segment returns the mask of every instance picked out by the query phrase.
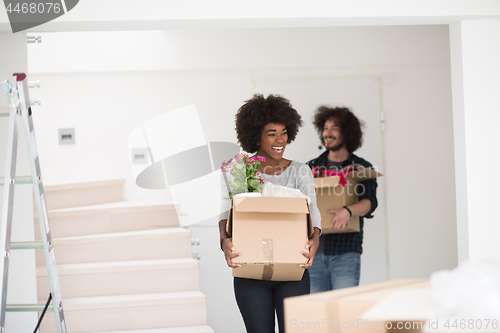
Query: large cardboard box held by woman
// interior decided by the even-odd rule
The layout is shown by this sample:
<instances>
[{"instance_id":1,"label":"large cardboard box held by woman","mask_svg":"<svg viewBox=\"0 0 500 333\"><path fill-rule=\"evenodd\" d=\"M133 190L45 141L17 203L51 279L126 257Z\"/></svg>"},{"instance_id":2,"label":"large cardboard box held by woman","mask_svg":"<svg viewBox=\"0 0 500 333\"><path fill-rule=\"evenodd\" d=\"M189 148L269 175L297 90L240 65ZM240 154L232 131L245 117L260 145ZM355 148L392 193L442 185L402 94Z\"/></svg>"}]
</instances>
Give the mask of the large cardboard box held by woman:
<instances>
[{"instance_id":1,"label":"large cardboard box held by woman","mask_svg":"<svg viewBox=\"0 0 500 333\"><path fill-rule=\"evenodd\" d=\"M243 253L232 261L242 266L233 269L233 276L262 280L283 281L300 281L305 270L299 266L306 263L307 259L301 254L313 232L307 198L261 197L246 197L234 196L232 200L232 206L228 215L227 231L231 238L236 252Z\"/></svg>"}]
</instances>

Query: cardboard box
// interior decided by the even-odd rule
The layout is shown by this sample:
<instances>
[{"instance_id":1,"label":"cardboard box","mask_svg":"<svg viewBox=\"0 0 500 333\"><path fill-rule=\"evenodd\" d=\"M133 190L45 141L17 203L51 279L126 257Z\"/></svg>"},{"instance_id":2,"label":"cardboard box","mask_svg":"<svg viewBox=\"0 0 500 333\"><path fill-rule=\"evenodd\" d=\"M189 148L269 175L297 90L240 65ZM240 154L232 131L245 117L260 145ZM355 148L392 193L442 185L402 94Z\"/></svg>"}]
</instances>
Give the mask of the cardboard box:
<instances>
[{"instance_id":1,"label":"cardboard box","mask_svg":"<svg viewBox=\"0 0 500 333\"><path fill-rule=\"evenodd\" d=\"M360 232L360 222L358 216L352 216L344 229L329 229L330 225L334 215L326 212L328 210L337 209L357 203L359 191L357 185L361 181L373 179L383 175L370 168L364 168L345 175L347 183L344 187L340 185L340 176L324 177L314 178L314 182L316 191L317 205L321 215L322 234L326 234L337 233Z\"/></svg>"},{"instance_id":2,"label":"cardboard box","mask_svg":"<svg viewBox=\"0 0 500 333\"><path fill-rule=\"evenodd\" d=\"M386 323L391 322L389 317L379 320L367 319L363 314L388 296L397 291L430 288L431 286L429 280L424 281L395 287L387 288L342 298L335 304L334 309L337 313L337 317L340 322L356 322L356 325L351 326L347 329L342 328L340 332L376 333L385 332L385 327L397 327L397 321L390 324ZM410 325L416 329L422 329L426 318L420 318Z\"/></svg>"},{"instance_id":3,"label":"cardboard box","mask_svg":"<svg viewBox=\"0 0 500 333\"><path fill-rule=\"evenodd\" d=\"M232 205L228 218L227 230L232 239L235 251L243 254L232 261L242 265L233 269L233 276L263 280L282 281L297 281L302 279L304 269L298 265L307 263L307 259L300 252L305 250L305 246L313 232L307 199L303 198L257 197L244 197L234 196L232 200Z\"/></svg>"},{"instance_id":4,"label":"cardboard box","mask_svg":"<svg viewBox=\"0 0 500 333\"><path fill-rule=\"evenodd\" d=\"M387 323L391 323L392 330L380 331L383 333L396 330L403 331L413 333L496 333L500 332L498 325L498 319L490 318L472 318L474 317L448 318L439 316L439 312L435 302L433 292L430 283L419 288L396 290L380 301L359 317L371 321L383 321Z\"/></svg>"},{"instance_id":5,"label":"cardboard box","mask_svg":"<svg viewBox=\"0 0 500 333\"><path fill-rule=\"evenodd\" d=\"M427 280L421 279L398 279L385 282L324 292L301 296L288 298L284 299L285 321L285 332L289 333L299 331L305 331L315 333L337 332L342 329L352 329L352 323L357 323L358 318L346 319L339 310L338 303L342 300L352 296L361 295L377 291L386 290L392 291L400 288L404 288L408 286L420 284Z\"/></svg>"},{"instance_id":6,"label":"cardboard box","mask_svg":"<svg viewBox=\"0 0 500 333\"><path fill-rule=\"evenodd\" d=\"M430 283L429 283L411 288L393 291L361 315L359 317L365 320L374 322L377 321L386 323L385 328L382 332L387 332L396 330L415 333L428 331L438 327L438 322L431 319L436 316L437 311L435 306ZM453 329L446 328L446 332L453 332Z\"/></svg>"}]
</instances>

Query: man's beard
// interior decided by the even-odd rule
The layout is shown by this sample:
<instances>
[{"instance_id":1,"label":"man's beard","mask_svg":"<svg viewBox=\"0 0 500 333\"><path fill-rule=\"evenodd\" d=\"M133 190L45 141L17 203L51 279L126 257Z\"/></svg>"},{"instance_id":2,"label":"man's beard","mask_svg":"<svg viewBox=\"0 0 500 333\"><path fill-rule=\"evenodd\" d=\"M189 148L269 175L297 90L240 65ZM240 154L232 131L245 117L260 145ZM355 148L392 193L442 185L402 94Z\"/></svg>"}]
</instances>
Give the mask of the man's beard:
<instances>
[{"instance_id":1,"label":"man's beard","mask_svg":"<svg viewBox=\"0 0 500 333\"><path fill-rule=\"evenodd\" d=\"M342 140L333 146L331 147L326 147L325 141L323 137L323 143L328 151L335 152L339 151L344 145L344 140Z\"/></svg>"}]
</instances>

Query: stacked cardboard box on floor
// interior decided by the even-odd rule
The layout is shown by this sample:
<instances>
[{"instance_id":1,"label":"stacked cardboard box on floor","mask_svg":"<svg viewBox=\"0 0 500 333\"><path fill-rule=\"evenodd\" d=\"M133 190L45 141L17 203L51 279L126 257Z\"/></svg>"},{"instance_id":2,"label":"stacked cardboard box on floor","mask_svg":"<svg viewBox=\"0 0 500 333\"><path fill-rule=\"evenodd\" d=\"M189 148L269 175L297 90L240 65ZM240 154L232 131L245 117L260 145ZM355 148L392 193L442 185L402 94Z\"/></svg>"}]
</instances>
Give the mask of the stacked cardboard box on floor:
<instances>
[{"instance_id":1,"label":"stacked cardboard box on floor","mask_svg":"<svg viewBox=\"0 0 500 333\"><path fill-rule=\"evenodd\" d=\"M360 318L370 321L384 321L394 330L401 330L407 332L425 332L429 331L434 332L433 328L438 328L439 321L445 325L445 320L435 320L437 311L430 283L426 283L421 286L426 288L420 288L417 284L414 289L399 289L393 292L384 298L361 315ZM454 328L447 327L446 332L452 333Z\"/></svg>"},{"instance_id":2,"label":"stacked cardboard box on floor","mask_svg":"<svg viewBox=\"0 0 500 333\"><path fill-rule=\"evenodd\" d=\"M419 283L414 283L407 285L379 290L343 298L336 304L339 316L339 320L342 322L350 320L354 317L360 323L364 323L354 329L349 329L348 332L359 332L368 333L385 332L384 328L397 328L397 322L394 323L390 317L380 319L378 326L376 321L367 321L362 317L365 312L396 291L414 289L431 288L430 281L423 281ZM414 332L418 332L422 330L426 318L419 318L414 320L415 324L411 326ZM413 318L401 318L401 323L404 324L408 320ZM391 324L387 324L388 320L392 322ZM404 327L404 325L399 325L399 327Z\"/></svg>"},{"instance_id":3,"label":"stacked cardboard box on floor","mask_svg":"<svg viewBox=\"0 0 500 333\"><path fill-rule=\"evenodd\" d=\"M371 322L380 321L384 321L392 326L393 330L403 331L409 333L498 333L500 332L498 316L493 315L487 316L478 316L470 312L468 316L462 314L458 317L447 317L440 313L439 307L436 303L435 294L429 283L423 283L420 288L419 283L411 289L399 289L394 291L376 304L364 313L359 316L363 319ZM467 298L462 300L471 304L476 304L474 311L477 311L477 304L483 303L478 299ZM461 288L468 288L471 284L463 284ZM454 303L458 300L447 300ZM449 307L451 303L447 302Z\"/></svg>"},{"instance_id":4,"label":"stacked cardboard box on floor","mask_svg":"<svg viewBox=\"0 0 500 333\"><path fill-rule=\"evenodd\" d=\"M307 199L303 198L267 197L248 197L234 196L232 200L232 207L229 213L227 228L228 233L231 237L236 252L243 253L234 259L234 263L242 264L237 268L233 268L233 276L263 280L282 281L301 281L304 271L299 265L307 263L307 259L301 254L313 232Z\"/></svg>"},{"instance_id":5,"label":"stacked cardboard box on floor","mask_svg":"<svg viewBox=\"0 0 500 333\"><path fill-rule=\"evenodd\" d=\"M365 312L381 300L396 290L404 289L423 288L430 287L429 281L422 279L398 279L364 286L348 288L325 292L301 296L288 298L284 300L285 314L285 332L290 333L304 330L303 331L318 333L333 332L385 332L383 324L379 322L369 322L359 317Z\"/></svg>"},{"instance_id":6,"label":"stacked cardboard box on floor","mask_svg":"<svg viewBox=\"0 0 500 333\"><path fill-rule=\"evenodd\" d=\"M352 216L344 229L329 229L334 214L327 213L327 210L337 209L354 204L358 202L358 194L361 194L361 187L358 187L359 182L379 177L383 175L370 168L363 168L350 173L345 174L345 178L348 183L344 186L340 186L340 176L322 177L314 178L314 182L316 191L317 205L321 215L322 234L354 232L360 232L360 222L358 216Z\"/></svg>"}]
</instances>

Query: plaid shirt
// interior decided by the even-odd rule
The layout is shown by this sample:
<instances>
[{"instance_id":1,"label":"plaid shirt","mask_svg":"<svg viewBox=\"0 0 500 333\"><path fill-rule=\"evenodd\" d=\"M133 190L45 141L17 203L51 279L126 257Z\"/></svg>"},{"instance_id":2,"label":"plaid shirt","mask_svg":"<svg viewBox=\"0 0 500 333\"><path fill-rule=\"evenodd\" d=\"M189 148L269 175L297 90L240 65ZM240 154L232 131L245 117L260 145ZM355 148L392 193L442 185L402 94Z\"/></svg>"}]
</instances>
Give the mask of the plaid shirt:
<instances>
[{"instance_id":1,"label":"plaid shirt","mask_svg":"<svg viewBox=\"0 0 500 333\"><path fill-rule=\"evenodd\" d=\"M360 218L360 232L347 233L329 234L322 235L320 238L320 242L325 242L325 255L337 255L352 252L362 253L363 230L364 218L373 218L372 214L376 209L378 204L376 194L377 183L376 179L372 179L358 183L365 188L363 195L359 196L359 200L369 199L371 203L371 209L366 215ZM317 158L305 163L312 169L317 166L321 168L327 168L327 156L330 151L326 151ZM351 153L350 152L349 158L342 163L342 168L352 164L359 164L365 167L373 167L370 163L363 159Z\"/></svg>"}]
</instances>

